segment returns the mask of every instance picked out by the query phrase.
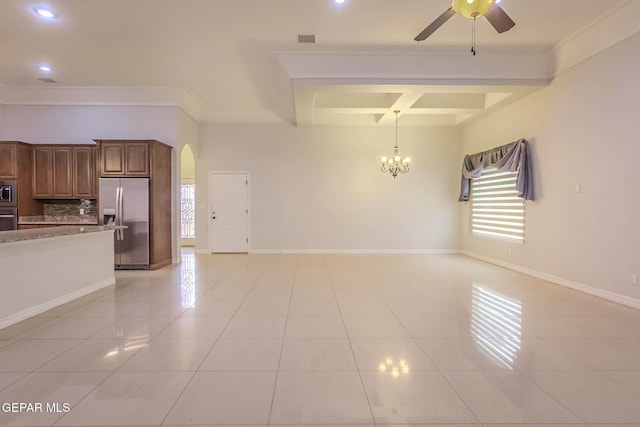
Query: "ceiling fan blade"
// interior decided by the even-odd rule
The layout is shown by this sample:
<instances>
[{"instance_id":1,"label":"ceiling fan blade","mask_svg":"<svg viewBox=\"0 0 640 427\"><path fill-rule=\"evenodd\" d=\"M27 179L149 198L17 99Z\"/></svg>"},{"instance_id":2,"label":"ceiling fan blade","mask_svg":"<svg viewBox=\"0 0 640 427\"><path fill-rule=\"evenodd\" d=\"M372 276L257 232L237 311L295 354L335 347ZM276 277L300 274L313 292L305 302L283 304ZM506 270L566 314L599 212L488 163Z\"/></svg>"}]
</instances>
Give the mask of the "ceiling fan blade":
<instances>
[{"instance_id":1,"label":"ceiling fan blade","mask_svg":"<svg viewBox=\"0 0 640 427\"><path fill-rule=\"evenodd\" d=\"M450 18L455 15L455 11L451 7L442 14L423 30L419 35L415 37L414 41L422 41L429 37L432 34Z\"/></svg>"},{"instance_id":2,"label":"ceiling fan blade","mask_svg":"<svg viewBox=\"0 0 640 427\"><path fill-rule=\"evenodd\" d=\"M498 5L494 4L484 16L485 16L490 23L495 29L498 33L502 33L508 31L516 25L515 23L503 9Z\"/></svg>"}]
</instances>

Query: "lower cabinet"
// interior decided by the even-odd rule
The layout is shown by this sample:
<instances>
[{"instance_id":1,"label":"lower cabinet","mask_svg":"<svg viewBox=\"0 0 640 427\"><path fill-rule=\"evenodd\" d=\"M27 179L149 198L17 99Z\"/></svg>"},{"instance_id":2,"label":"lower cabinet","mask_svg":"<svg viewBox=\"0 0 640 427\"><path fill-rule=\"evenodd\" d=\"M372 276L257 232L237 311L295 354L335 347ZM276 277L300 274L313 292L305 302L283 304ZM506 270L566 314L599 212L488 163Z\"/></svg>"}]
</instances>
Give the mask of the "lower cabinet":
<instances>
[{"instance_id":1,"label":"lower cabinet","mask_svg":"<svg viewBox=\"0 0 640 427\"><path fill-rule=\"evenodd\" d=\"M60 227L59 226L61 225L43 224L19 224L18 226L18 230L41 229L40 228Z\"/></svg>"}]
</instances>

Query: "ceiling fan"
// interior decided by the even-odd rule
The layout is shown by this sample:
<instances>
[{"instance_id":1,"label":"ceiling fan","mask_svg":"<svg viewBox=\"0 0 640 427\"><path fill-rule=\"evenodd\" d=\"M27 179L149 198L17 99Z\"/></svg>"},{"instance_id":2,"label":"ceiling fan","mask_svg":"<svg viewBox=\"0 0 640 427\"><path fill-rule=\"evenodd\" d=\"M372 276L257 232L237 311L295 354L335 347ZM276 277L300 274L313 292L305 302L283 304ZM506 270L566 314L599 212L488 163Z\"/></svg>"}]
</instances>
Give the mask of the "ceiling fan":
<instances>
[{"instance_id":1,"label":"ceiling fan","mask_svg":"<svg viewBox=\"0 0 640 427\"><path fill-rule=\"evenodd\" d=\"M452 6L443 13L430 24L419 34L415 38L416 41L422 41L430 36L441 26L454 15L458 14L467 19L475 21L478 18L484 16L499 34L507 31L514 27L515 23L503 9L499 6L500 0L452 0ZM475 45L472 50L475 56Z\"/></svg>"}]
</instances>

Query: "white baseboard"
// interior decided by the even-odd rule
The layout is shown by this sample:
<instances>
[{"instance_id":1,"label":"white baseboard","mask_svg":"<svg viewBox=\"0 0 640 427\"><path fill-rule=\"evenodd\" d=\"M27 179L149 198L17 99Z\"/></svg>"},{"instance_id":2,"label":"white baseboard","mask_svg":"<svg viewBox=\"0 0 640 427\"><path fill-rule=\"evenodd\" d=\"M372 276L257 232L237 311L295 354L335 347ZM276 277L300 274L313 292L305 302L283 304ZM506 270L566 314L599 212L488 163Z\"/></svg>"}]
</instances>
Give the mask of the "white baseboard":
<instances>
[{"instance_id":1,"label":"white baseboard","mask_svg":"<svg viewBox=\"0 0 640 427\"><path fill-rule=\"evenodd\" d=\"M22 321L79 298L104 288L116 284L115 276L101 281L63 296L54 299L33 307L20 311L0 320L0 329L2 329Z\"/></svg>"},{"instance_id":2,"label":"white baseboard","mask_svg":"<svg viewBox=\"0 0 640 427\"><path fill-rule=\"evenodd\" d=\"M248 252L254 254L459 254L462 252L458 249L253 249Z\"/></svg>"},{"instance_id":3,"label":"white baseboard","mask_svg":"<svg viewBox=\"0 0 640 427\"><path fill-rule=\"evenodd\" d=\"M510 263L497 259L481 255L470 251L462 250L461 253L466 256L506 268L543 280L565 287L569 288L614 302L634 308L640 309L640 300L630 297L612 292L600 289L556 276Z\"/></svg>"}]
</instances>

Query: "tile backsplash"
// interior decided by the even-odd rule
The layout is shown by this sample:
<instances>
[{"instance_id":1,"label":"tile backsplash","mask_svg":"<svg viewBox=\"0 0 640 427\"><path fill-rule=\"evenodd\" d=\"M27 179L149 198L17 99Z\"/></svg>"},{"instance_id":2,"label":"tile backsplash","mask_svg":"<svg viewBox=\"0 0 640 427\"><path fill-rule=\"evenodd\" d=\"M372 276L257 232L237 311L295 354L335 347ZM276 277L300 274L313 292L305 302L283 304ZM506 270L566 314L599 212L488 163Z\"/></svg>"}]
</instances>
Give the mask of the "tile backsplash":
<instances>
[{"instance_id":1,"label":"tile backsplash","mask_svg":"<svg viewBox=\"0 0 640 427\"><path fill-rule=\"evenodd\" d=\"M97 216L97 207L96 200L90 199L82 199L80 200L45 200L43 204L45 217L75 216L79 216L80 209L85 208L85 216Z\"/></svg>"}]
</instances>

